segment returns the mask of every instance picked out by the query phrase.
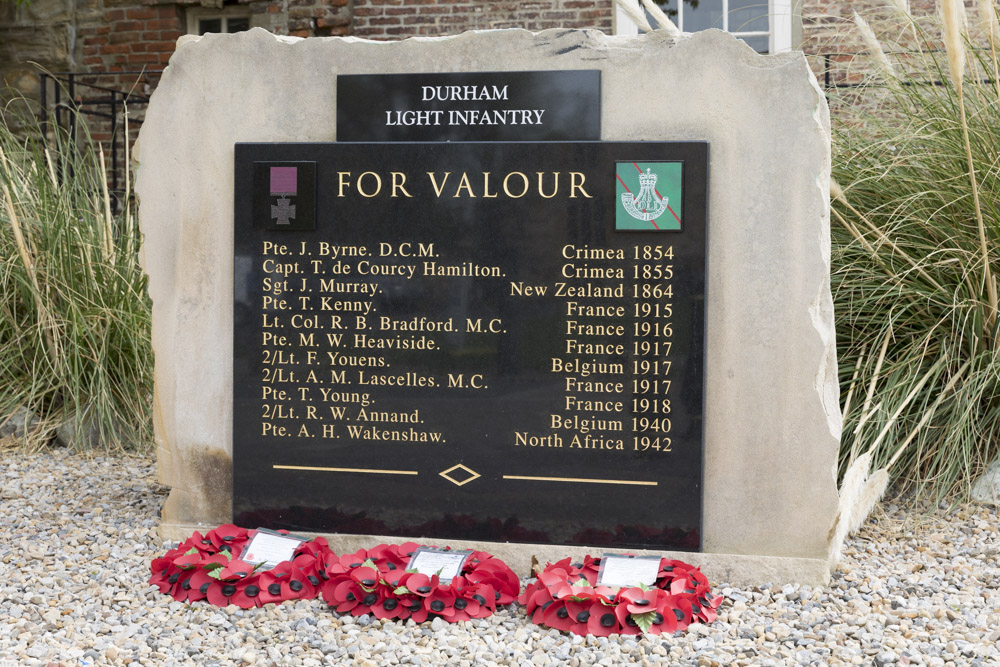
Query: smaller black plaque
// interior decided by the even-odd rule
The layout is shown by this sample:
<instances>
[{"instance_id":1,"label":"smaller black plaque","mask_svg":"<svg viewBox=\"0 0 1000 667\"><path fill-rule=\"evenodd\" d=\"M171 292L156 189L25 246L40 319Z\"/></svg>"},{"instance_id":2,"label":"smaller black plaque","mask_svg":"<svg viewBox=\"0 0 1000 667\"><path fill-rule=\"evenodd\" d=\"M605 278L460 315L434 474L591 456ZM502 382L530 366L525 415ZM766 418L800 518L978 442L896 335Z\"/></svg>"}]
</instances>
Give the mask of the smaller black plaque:
<instances>
[{"instance_id":1,"label":"smaller black plaque","mask_svg":"<svg viewBox=\"0 0 1000 667\"><path fill-rule=\"evenodd\" d=\"M358 142L415 141L555 141L600 139L600 70L556 70L555 71L349 75L337 75L337 140Z\"/></svg>"},{"instance_id":2,"label":"smaller black plaque","mask_svg":"<svg viewBox=\"0 0 1000 667\"><path fill-rule=\"evenodd\" d=\"M312 231L316 230L315 200L316 162L254 162L254 224L257 229L272 231Z\"/></svg>"}]
</instances>

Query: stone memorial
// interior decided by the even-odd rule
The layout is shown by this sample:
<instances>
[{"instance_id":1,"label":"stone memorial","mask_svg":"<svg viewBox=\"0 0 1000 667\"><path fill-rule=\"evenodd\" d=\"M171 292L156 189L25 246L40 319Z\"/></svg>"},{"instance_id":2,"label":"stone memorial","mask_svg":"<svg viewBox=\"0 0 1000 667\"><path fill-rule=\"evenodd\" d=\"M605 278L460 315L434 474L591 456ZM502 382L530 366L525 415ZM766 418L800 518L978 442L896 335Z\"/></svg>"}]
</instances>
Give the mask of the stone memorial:
<instances>
[{"instance_id":1,"label":"stone memorial","mask_svg":"<svg viewBox=\"0 0 1000 667\"><path fill-rule=\"evenodd\" d=\"M826 102L800 53L761 57L724 32L618 38L591 31L497 31L387 44L337 38L300 40L253 32L183 39L152 100L136 153L143 254L154 310L155 424L161 482L171 487L160 527L167 538L223 522L330 533L338 553L379 541L424 538L428 543L487 549L523 572L531 561L612 550L679 552L713 578L739 582L825 580L837 501L835 473L840 421L829 270L828 212L829 129Z\"/></svg>"}]
</instances>

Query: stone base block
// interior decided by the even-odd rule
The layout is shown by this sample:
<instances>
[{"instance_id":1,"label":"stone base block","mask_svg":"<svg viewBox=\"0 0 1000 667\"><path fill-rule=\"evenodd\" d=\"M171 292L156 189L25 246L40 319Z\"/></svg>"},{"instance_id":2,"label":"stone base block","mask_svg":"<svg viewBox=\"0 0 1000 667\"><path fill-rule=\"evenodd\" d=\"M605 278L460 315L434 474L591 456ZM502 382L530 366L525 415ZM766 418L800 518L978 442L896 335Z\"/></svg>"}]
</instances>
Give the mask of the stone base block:
<instances>
[{"instance_id":1,"label":"stone base block","mask_svg":"<svg viewBox=\"0 0 1000 667\"><path fill-rule=\"evenodd\" d=\"M830 577L828 561L823 559L729 554L632 550L628 552L643 555L656 554L685 561L701 568L715 588L722 584L742 587L757 586L768 582L779 585L790 583L816 586L828 584ZM588 547L487 542L367 535L348 535L319 533L328 540L331 548L337 554L350 553L384 543L390 544L411 541L439 546L447 545L456 549L468 549L483 550L503 560L520 576L528 576L531 571L533 560L541 565L568 557L579 559L588 554L596 556L609 550L605 547ZM212 525L172 523L162 522L160 528L161 538L166 541L182 541L196 531L205 532L216 527Z\"/></svg>"}]
</instances>

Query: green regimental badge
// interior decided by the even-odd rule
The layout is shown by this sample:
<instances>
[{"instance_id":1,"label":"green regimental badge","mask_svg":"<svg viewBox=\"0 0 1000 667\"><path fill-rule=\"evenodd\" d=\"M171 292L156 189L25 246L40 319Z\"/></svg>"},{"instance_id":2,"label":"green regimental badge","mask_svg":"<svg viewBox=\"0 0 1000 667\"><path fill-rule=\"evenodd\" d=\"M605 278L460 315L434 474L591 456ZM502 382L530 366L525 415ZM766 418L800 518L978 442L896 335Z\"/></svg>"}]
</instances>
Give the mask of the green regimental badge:
<instances>
[{"instance_id":1,"label":"green regimental badge","mask_svg":"<svg viewBox=\"0 0 1000 667\"><path fill-rule=\"evenodd\" d=\"M662 231L678 231L682 229L682 162L617 162L616 166L617 188L615 224L617 230Z\"/></svg>"}]
</instances>

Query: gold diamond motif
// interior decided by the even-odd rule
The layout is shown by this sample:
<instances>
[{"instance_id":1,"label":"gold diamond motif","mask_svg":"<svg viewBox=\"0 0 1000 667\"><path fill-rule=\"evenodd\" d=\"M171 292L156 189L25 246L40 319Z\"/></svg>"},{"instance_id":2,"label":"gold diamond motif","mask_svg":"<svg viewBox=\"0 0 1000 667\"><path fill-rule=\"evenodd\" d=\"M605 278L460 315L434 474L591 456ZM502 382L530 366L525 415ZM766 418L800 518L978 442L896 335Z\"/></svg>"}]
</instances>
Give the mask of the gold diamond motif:
<instances>
[{"instance_id":1,"label":"gold diamond motif","mask_svg":"<svg viewBox=\"0 0 1000 667\"><path fill-rule=\"evenodd\" d=\"M479 478L481 475L473 470L462 464L458 464L439 473L440 475L457 486L462 486ZM462 481L460 481L448 475L458 470L462 470L470 475L470 476Z\"/></svg>"}]
</instances>

